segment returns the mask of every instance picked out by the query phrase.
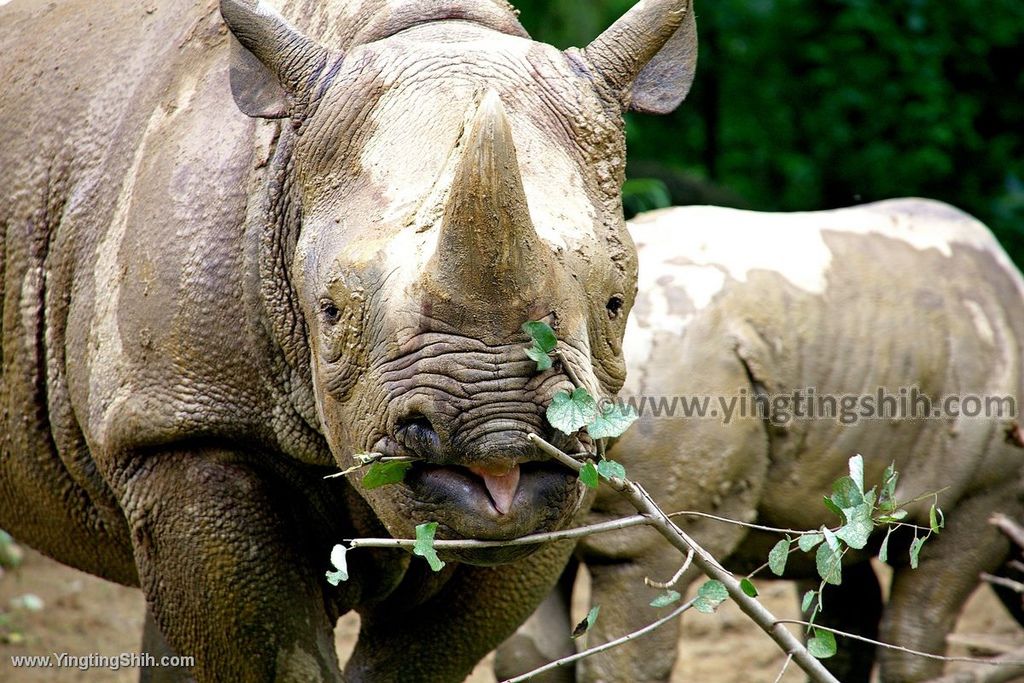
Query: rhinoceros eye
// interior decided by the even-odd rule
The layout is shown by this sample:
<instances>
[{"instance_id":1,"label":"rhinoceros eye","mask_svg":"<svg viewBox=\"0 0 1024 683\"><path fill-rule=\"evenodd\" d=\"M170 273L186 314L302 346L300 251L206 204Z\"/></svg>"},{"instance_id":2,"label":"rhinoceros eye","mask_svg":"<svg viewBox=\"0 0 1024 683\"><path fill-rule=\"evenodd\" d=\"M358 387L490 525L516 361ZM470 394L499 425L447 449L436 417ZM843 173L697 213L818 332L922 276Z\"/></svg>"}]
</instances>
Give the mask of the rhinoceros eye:
<instances>
[{"instance_id":1,"label":"rhinoceros eye","mask_svg":"<svg viewBox=\"0 0 1024 683\"><path fill-rule=\"evenodd\" d=\"M622 297L618 295L614 295L607 301L606 308L609 318L614 320L618 317L624 304L624 301Z\"/></svg>"},{"instance_id":2,"label":"rhinoceros eye","mask_svg":"<svg viewBox=\"0 0 1024 683\"><path fill-rule=\"evenodd\" d=\"M341 313L339 309L334 302L328 299L325 299L320 302L320 314L321 318L325 324L333 326L339 321Z\"/></svg>"}]
</instances>

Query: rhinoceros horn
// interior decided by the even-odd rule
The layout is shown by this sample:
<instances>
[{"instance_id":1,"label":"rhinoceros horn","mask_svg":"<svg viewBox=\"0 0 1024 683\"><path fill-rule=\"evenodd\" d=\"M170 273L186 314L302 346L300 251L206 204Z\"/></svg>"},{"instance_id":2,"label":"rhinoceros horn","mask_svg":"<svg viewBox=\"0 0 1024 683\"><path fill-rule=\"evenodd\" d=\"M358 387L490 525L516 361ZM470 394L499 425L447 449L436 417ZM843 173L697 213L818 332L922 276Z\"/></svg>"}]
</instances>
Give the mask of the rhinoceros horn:
<instances>
[{"instance_id":1,"label":"rhinoceros horn","mask_svg":"<svg viewBox=\"0 0 1024 683\"><path fill-rule=\"evenodd\" d=\"M531 221L510 125L500 98L492 89L483 98L462 141L462 149L446 204L432 268L437 269L437 282L444 283L449 292L466 301L476 301L494 308L507 310L515 302L527 302L544 286L549 273L551 250L539 237ZM522 318L524 310L515 313Z\"/></svg>"},{"instance_id":2,"label":"rhinoceros horn","mask_svg":"<svg viewBox=\"0 0 1024 683\"><path fill-rule=\"evenodd\" d=\"M677 108L689 91L696 69L697 47L696 24L691 0L642 0L583 50L583 55L611 87L622 95L625 103L634 110L649 113L665 114Z\"/></svg>"},{"instance_id":3,"label":"rhinoceros horn","mask_svg":"<svg viewBox=\"0 0 1024 683\"><path fill-rule=\"evenodd\" d=\"M330 51L304 35L293 27L272 8L255 0L220 0L221 14L238 43L233 43L230 76L232 93L240 109L249 116L268 118L278 118L292 114L296 103L305 100L316 76L328 61L331 55Z\"/></svg>"}]
</instances>

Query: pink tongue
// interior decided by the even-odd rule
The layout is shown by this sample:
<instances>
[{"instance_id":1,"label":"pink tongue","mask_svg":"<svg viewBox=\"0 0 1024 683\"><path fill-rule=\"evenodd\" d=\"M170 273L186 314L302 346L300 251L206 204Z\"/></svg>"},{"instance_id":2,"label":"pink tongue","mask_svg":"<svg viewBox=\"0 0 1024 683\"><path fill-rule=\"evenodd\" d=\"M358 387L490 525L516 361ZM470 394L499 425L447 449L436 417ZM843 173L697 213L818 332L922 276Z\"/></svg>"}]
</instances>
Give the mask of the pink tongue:
<instances>
[{"instance_id":1,"label":"pink tongue","mask_svg":"<svg viewBox=\"0 0 1024 683\"><path fill-rule=\"evenodd\" d=\"M517 490L520 477L520 465L516 465L505 474L493 474L481 468L473 466L469 467L470 471L482 478L489 493L495 507L501 514L507 514L511 508L514 497Z\"/></svg>"}]
</instances>

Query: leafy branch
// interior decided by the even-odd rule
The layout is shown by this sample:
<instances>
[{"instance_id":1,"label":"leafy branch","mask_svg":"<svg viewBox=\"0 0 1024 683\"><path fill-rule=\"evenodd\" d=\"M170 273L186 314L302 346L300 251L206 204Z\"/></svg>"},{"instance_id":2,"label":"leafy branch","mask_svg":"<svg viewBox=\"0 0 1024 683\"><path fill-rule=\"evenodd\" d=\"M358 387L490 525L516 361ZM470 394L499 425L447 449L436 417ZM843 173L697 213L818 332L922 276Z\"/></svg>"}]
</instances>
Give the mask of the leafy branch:
<instances>
[{"instance_id":1,"label":"leafy branch","mask_svg":"<svg viewBox=\"0 0 1024 683\"><path fill-rule=\"evenodd\" d=\"M356 461L355 465L339 472L328 475L323 479L330 479L346 476L364 468L368 468L361 483L365 489L371 489L402 481L414 462L421 461L421 458L409 456L390 456L380 453L361 453L353 456Z\"/></svg>"},{"instance_id":2,"label":"leafy branch","mask_svg":"<svg viewBox=\"0 0 1024 683\"><path fill-rule=\"evenodd\" d=\"M821 582L818 589L806 591L801 602L802 612L810 614L806 623L808 634L808 648L816 657L826 658L836 654L835 636L827 629L816 627L815 620L823 608L822 596L826 585L840 585L842 580L842 561L849 549L862 550L878 526L888 526L887 531L878 553L882 562L888 561L888 545L891 534L900 527L912 528L915 534L909 550L911 567L916 568L923 545L933 533L939 533L944 523L942 512L937 506L938 491L902 504L896 501L898 477L894 462L886 468L881 486L865 491L863 457L856 455L849 459L849 475L838 479L833 485L832 495L824 498L825 506L840 518L841 524L834 527L822 526L817 531L804 532L795 539L788 534L770 550L767 566L774 575L783 576L789 555L797 549L808 554L815 549L815 563ZM907 515L905 506L929 497L936 498L929 511L930 526L921 537L917 535L921 527L901 522Z\"/></svg>"},{"instance_id":3,"label":"leafy branch","mask_svg":"<svg viewBox=\"0 0 1024 683\"><path fill-rule=\"evenodd\" d=\"M650 519L650 524L677 549L686 555L693 549L693 563L713 580L718 582L724 587L726 595L735 600L740 609L774 640L808 675L812 681L838 683L832 675L770 611L755 599L747 595L740 583L715 558L677 526L659 507L641 485L621 477L606 478L606 484L622 495L642 514ZM530 434L530 438L540 450L578 473L583 467L582 463L536 435ZM712 591L717 593L717 585Z\"/></svg>"}]
</instances>

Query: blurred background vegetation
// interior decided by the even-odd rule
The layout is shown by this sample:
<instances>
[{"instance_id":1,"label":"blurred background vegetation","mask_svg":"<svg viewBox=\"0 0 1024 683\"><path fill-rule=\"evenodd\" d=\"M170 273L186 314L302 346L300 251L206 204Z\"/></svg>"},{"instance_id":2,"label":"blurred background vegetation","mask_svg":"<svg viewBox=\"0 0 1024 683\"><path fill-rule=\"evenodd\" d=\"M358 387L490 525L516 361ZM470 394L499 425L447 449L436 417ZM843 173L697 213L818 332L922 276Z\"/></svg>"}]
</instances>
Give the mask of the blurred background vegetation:
<instances>
[{"instance_id":1,"label":"blurred background vegetation","mask_svg":"<svg viewBox=\"0 0 1024 683\"><path fill-rule=\"evenodd\" d=\"M629 161L624 195L627 214L673 204L710 203L764 210L811 210L837 207L900 196L922 196L945 200L975 215L993 229L1019 265L1024 263L1024 0L695 0L700 41L699 71L690 97L674 115L661 117L628 114ZM631 6L635 0L513 0L533 37L563 47L585 45Z\"/></svg>"}]
</instances>

